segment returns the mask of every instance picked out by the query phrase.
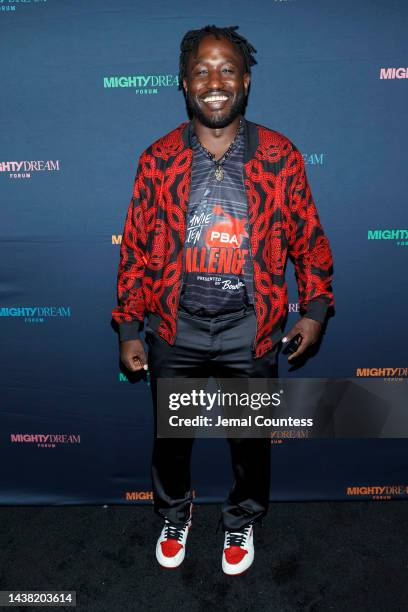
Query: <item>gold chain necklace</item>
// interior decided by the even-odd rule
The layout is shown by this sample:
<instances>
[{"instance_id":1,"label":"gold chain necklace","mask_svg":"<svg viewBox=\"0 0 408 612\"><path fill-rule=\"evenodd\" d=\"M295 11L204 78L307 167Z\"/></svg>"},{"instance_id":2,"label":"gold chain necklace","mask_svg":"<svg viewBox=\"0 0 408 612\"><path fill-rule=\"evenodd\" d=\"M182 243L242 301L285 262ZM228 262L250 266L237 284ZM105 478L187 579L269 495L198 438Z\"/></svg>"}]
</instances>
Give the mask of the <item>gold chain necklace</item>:
<instances>
[{"instance_id":1,"label":"gold chain necklace","mask_svg":"<svg viewBox=\"0 0 408 612\"><path fill-rule=\"evenodd\" d=\"M215 160L215 154L213 154L205 148L200 141L197 135L196 136L199 145L206 155L214 162L215 166L215 170L214 175L217 181L222 181L224 177L224 171L222 165L226 160L235 146L236 142L242 124L242 120L241 118L235 135L233 140L226 151L223 155L219 160Z\"/></svg>"}]
</instances>

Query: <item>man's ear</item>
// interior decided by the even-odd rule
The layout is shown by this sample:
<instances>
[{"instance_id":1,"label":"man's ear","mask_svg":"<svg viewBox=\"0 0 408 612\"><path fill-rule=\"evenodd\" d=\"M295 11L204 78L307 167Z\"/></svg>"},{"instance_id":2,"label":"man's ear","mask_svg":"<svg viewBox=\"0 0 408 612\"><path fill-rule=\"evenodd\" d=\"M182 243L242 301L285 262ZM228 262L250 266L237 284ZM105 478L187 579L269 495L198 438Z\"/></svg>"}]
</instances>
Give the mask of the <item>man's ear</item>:
<instances>
[{"instance_id":1,"label":"man's ear","mask_svg":"<svg viewBox=\"0 0 408 612\"><path fill-rule=\"evenodd\" d=\"M248 92L251 78L249 73L245 73L243 76L245 94L248 95Z\"/></svg>"},{"instance_id":2,"label":"man's ear","mask_svg":"<svg viewBox=\"0 0 408 612\"><path fill-rule=\"evenodd\" d=\"M183 84L183 88L186 94L187 92L187 80L184 78L182 82Z\"/></svg>"}]
</instances>

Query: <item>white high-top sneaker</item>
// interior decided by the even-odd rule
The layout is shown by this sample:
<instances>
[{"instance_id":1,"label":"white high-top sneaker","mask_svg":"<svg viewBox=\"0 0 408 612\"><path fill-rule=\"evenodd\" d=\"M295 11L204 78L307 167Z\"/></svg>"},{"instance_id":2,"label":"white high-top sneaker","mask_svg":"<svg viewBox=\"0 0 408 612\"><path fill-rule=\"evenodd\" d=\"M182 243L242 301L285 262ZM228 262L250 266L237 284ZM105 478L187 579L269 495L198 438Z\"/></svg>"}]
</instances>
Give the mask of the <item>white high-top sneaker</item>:
<instances>
[{"instance_id":1,"label":"white high-top sneaker","mask_svg":"<svg viewBox=\"0 0 408 612\"><path fill-rule=\"evenodd\" d=\"M251 523L241 530L236 532L229 531L225 531L225 536L222 560L222 568L224 572L229 575L237 575L241 574L245 571L252 565L254 558L253 527L253 523Z\"/></svg>"},{"instance_id":2,"label":"white high-top sneaker","mask_svg":"<svg viewBox=\"0 0 408 612\"><path fill-rule=\"evenodd\" d=\"M165 519L165 523L160 536L157 541L156 550L156 558L160 565L166 568L176 568L182 563L185 557L186 542L189 532L192 527L192 518L190 514L190 517L183 527L177 527Z\"/></svg>"}]
</instances>

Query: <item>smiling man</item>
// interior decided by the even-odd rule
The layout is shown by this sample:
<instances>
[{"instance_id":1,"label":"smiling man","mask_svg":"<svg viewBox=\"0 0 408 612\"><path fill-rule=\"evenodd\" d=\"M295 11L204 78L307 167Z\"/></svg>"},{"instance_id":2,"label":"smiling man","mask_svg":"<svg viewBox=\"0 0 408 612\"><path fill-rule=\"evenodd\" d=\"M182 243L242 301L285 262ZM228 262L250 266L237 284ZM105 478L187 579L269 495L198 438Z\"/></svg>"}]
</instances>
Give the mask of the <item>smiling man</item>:
<instances>
[{"instance_id":1,"label":"smiling man","mask_svg":"<svg viewBox=\"0 0 408 612\"><path fill-rule=\"evenodd\" d=\"M119 325L121 362L132 372L149 367L156 428L157 410L157 379L180 377L278 377L277 358L280 345L297 337L296 347L289 360L295 360L319 340L328 309L334 304L332 289L332 254L309 189L302 156L294 144L280 132L247 120L244 116L256 49L232 27L208 26L186 33L181 42L179 82L186 99L190 119L149 146L140 156L122 238L118 278L118 306L111 314ZM266 438L228 438L235 481L222 507L220 522L225 533L221 567L226 574L237 575L249 568L254 558L254 525L261 523L268 510L270 486L270 440ZM156 545L156 558L163 567L176 568L184 560L187 538L192 522L191 455L194 439L159 438L155 435L152 459L152 480L155 512L165 520ZM288 309L285 269L288 256L294 263L302 315L283 339ZM139 333L147 314L146 337L148 360Z\"/></svg>"}]
</instances>

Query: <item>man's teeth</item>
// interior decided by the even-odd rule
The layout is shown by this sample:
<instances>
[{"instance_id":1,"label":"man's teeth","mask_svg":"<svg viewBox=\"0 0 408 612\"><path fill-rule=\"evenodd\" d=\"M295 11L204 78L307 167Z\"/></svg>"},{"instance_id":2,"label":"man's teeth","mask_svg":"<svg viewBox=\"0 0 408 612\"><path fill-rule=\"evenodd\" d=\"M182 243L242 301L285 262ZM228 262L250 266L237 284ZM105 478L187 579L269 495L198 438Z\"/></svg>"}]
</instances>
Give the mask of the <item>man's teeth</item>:
<instances>
[{"instance_id":1,"label":"man's teeth","mask_svg":"<svg viewBox=\"0 0 408 612\"><path fill-rule=\"evenodd\" d=\"M210 97L206 97L204 100L204 102L210 102L223 101L228 99L228 97L226 96L212 96Z\"/></svg>"}]
</instances>

